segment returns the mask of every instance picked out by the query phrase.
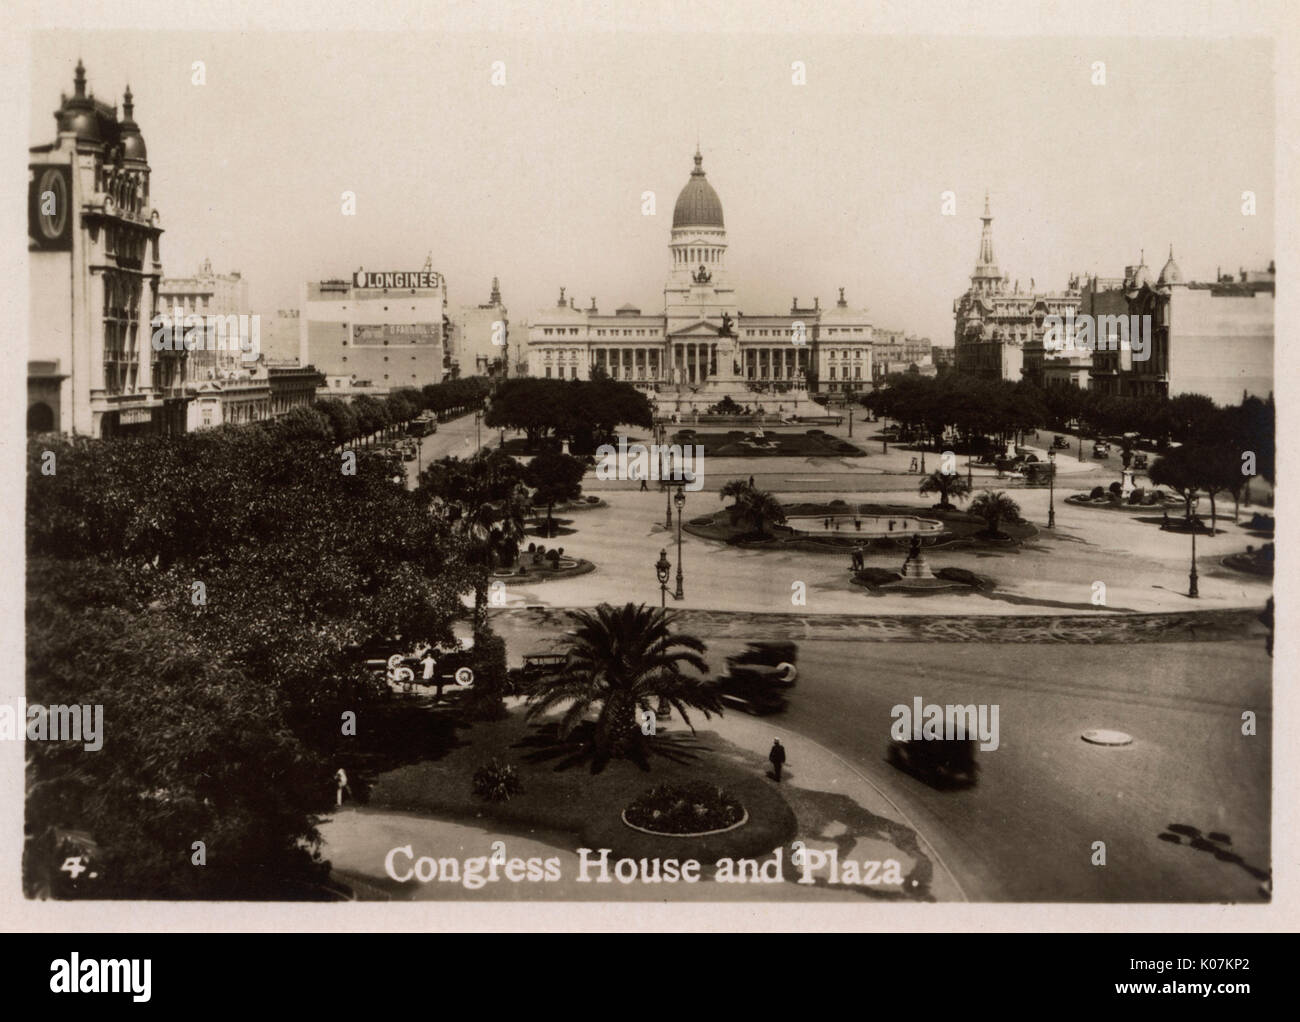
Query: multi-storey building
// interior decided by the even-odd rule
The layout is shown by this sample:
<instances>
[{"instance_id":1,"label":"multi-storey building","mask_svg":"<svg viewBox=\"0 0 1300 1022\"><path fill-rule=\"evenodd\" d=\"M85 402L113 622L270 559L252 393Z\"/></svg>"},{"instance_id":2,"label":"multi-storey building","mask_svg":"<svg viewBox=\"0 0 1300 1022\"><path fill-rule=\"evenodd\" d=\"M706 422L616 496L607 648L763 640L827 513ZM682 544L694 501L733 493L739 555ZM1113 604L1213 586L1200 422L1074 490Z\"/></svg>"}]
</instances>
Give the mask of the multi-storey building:
<instances>
[{"instance_id":1,"label":"multi-storey building","mask_svg":"<svg viewBox=\"0 0 1300 1022\"><path fill-rule=\"evenodd\" d=\"M164 277L159 284L160 313L175 320L179 316L218 317L249 316L248 283L237 270L227 274L218 274L213 271L210 259L205 259L194 276L181 278ZM240 367L242 353L237 344L218 349L205 335L203 344L196 345L189 353L189 378L194 381L215 379L217 368L236 369Z\"/></svg>"},{"instance_id":2,"label":"multi-storey building","mask_svg":"<svg viewBox=\"0 0 1300 1022\"><path fill-rule=\"evenodd\" d=\"M969 289L954 302L956 369L965 374L1016 381L1023 378L1041 386L1043 382L1044 351L1042 343L1045 316L1063 316L1078 306L1077 292L1035 292L1032 279L1028 290L1022 292L1018 281L1013 285L1008 274L1000 274L994 255L989 201L986 194L979 254Z\"/></svg>"},{"instance_id":3,"label":"multi-storey building","mask_svg":"<svg viewBox=\"0 0 1300 1022\"><path fill-rule=\"evenodd\" d=\"M555 307L539 311L528 326L528 373L539 377L586 379L596 366L614 378L632 382L655 396L658 405L697 411L718 396L706 384L735 380L739 402L746 393L773 395L802 390L847 391L870 388L873 332L866 310L849 308L842 289L836 307L823 310L817 298L809 308L794 300L788 314L747 315L738 309L728 266L728 241L720 198L707 180L698 151L694 168L676 201L669 244L669 266L662 311L647 313L629 303L609 313L600 311L594 298L588 308L579 308L562 287ZM719 357L730 358L731 365L719 365Z\"/></svg>"},{"instance_id":4,"label":"multi-storey building","mask_svg":"<svg viewBox=\"0 0 1300 1022\"><path fill-rule=\"evenodd\" d=\"M97 100L87 92L84 66L77 62L73 96L64 95L56 114L57 140L29 150L29 237L30 307L27 422L29 432L57 431L98 437L147 432L184 432L186 415L186 353L182 347L155 348L151 323L157 311L162 268L159 255L160 217L150 200L150 170L144 138L134 119L133 96L127 87L119 120L117 107Z\"/></svg>"},{"instance_id":5,"label":"multi-storey building","mask_svg":"<svg viewBox=\"0 0 1300 1022\"><path fill-rule=\"evenodd\" d=\"M494 277L489 301L485 304L460 307L453 318L448 350L451 362L459 376L482 375L507 375L510 357L508 312L502 301L498 279Z\"/></svg>"},{"instance_id":6,"label":"multi-storey building","mask_svg":"<svg viewBox=\"0 0 1300 1022\"><path fill-rule=\"evenodd\" d=\"M365 383L367 391L381 392L442 382L448 372L444 364L445 340L447 335L445 282L441 275L427 268L421 271L390 273L356 272L352 280L334 279L304 284L299 318L300 364L314 366L327 377L330 391L350 389L338 381Z\"/></svg>"},{"instance_id":7,"label":"multi-storey building","mask_svg":"<svg viewBox=\"0 0 1300 1022\"><path fill-rule=\"evenodd\" d=\"M1185 282L1170 250L1170 258L1154 283L1145 267L1129 268L1124 284L1129 316L1151 316L1151 340L1147 359L1132 358L1119 366L1119 392L1127 396L1203 394L1221 405L1237 404L1245 394L1264 398L1273 392L1275 266L1271 263L1266 271L1240 271L1237 279L1221 273L1215 282Z\"/></svg>"}]
</instances>

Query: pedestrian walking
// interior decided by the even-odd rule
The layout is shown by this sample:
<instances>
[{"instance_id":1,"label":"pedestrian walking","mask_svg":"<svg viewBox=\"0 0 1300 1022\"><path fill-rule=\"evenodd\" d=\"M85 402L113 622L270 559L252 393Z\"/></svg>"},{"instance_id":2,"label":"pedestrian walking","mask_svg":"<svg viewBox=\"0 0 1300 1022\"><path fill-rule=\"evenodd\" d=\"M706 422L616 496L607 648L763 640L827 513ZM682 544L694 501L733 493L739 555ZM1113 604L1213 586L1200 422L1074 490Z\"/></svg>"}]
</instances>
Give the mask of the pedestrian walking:
<instances>
[{"instance_id":1,"label":"pedestrian walking","mask_svg":"<svg viewBox=\"0 0 1300 1022\"><path fill-rule=\"evenodd\" d=\"M1161 527L1162 531L1168 530L1168 512L1166 508L1163 512L1163 518Z\"/></svg>"},{"instance_id":2,"label":"pedestrian walking","mask_svg":"<svg viewBox=\"0 0 1300 1022\"><path fill-rule=\"evenodd\" d=\"M773 766L774 776L777 783L780 783L781 778L782 768L786 760L786 753L784 747L779 739L775 739L769 754L769 760Z\"/></svg>"},{"instance_id":3,"label":"pedestrian walking","mask_svg":"<svg viewBox=\"0 0 1300 1022\"><path fill-rule=\"evenodd\" d=\"M749 478L749 485L750 489L754 489L755 481L753 474Z\"/></svg>"},{"instance_id":4,"label":"pedestrian walking","mask_svg":"<svg viewBox=\"0 0 1300 1022\"><path fill-rule=\"evenodd\" d=\"M352 796L347 776L343 768L340 767L334 776L337 788L336 797L336 804L340 807L343 803L345 792L350 800Z\"/></svg>"},{"instance_id":5,"label":"pedestrian walking","mask_svg":"<svg viewBox=\"0 0 1300 1022\"><path fill-rule=\"evenodd\" d=\"M420 662L422 669L422 680L427 685L433 680L436 663L431 649L426 651L423 658Z\"/></svg>"}]
</instances>

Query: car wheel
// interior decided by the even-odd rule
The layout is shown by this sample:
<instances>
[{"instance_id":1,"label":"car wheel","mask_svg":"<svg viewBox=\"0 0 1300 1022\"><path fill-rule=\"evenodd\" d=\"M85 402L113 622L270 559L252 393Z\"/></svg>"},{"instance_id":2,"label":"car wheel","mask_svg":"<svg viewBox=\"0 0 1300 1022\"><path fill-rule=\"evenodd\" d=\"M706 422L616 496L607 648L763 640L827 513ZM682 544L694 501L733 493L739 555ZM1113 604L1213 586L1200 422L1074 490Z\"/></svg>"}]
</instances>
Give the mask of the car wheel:
<instances>
[{"instance_id":1,"label":"car wheel","mask_svg":"<svg viewBox=\"0 0 1300 1022\"><path fill-rule=\"evenodd\" d=\"M465 687L472 687L474 679L474 674L472 669L468 667L461 667L456 671L454 676L456 683Z\"/></svg>"},{"instance_id":2,"label":"car wheel","mask_svg":"<svg viewBox=\"0 0 1300 1022\"><path fill-rule=\"evenodd\" d=\"M793 663L787 662L782 662L776 666L776 670L781 681L787 684L793 683L797 677L797 668Z\"/></svg>"}]
</instances>

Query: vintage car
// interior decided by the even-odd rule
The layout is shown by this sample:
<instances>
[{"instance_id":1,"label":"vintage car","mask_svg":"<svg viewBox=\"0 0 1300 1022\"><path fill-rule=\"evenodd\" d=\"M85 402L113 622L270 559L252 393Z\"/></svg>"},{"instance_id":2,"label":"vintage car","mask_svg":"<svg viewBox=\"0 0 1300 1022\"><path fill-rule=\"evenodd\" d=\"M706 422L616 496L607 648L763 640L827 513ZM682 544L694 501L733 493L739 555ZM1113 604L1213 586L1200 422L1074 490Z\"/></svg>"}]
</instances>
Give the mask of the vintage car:
<instances>
[{"instance_id":1,"label":"vintage car","mask_svg":"<svg viewBox=\"0 0 1300 1022\"><path fill-rule=\"evenodd\" d=\"M536 679L560 671L567 660L567 654L554 652L535 652L524 654L522 667L509 670L507 677L507 690L509 694L518 695L527 694L531 685Z\"/></svg>"},{"instance_id":2,"label":"vintage car","mask_svg":"<svg viewBox=\"0 0 1300 1022\"><path fill-rule=\"evenodd\" d=\"M936 788L957 788L973 786L977 781L978 765L975 760L977 739L922 739L906 740L894 739L890 745L888 759L891 764Z\"/></svg>"},{"instance_id":3,"label":"vintage car","mask_svg":"<svg viewBox=\"0 0 1300 1022\"><path fill-rule=\"evenodd\" d=\"M1092 449L1094 457L1101 458L1107 458L1110 452L1110 444L1104 441L1099 440L1094 442Z\"/></svg>"},{"instance_id":4,"label":"vintage car","mask_svg":"<svg viewBox=\"0 0 1300 1022\"><path fill-rule=\"evenodd\" d=\"M717 683L722 702L750 713L760 715L778 712L785 708L787 700L784 690L794 685L797 675L797 645L788 641L757 641L749 644L743 652L727 660L728 671Z\"/></svg>"},{"instance_id":5,"label":"vintage car","mask_svg":"<svg viewBox=\"0 0 1300 1022\"><path fill-rule=\"evenodd\" d=\"M1149 466L1149 456L1145 453L1134 453L1131 467L1135 470L1146 470Z\"/></svg>"},{"instance_id":6,"label":"vintage car","mask_svg":"<svg viewBox=\"0 0 1300 1022\"><path fill-rule=\"evenodd\" d=\"M450 646L437 646L427 651L434 659L433 677L426 681L423 676L425 654L401 652L401 639L373 641L360 649L367 669L384 672L390 685L409 691L413 685L435 685L440 689L447 686L471 687L474 679L472 643L466 642Z\"/></svg>"},{"instance_id":7,"label":"vintage car","mask_svg":"<svg viewBox=\"0 0 1300 1022\"><path fill-rule=\"evenodd\" d=\"M1070 442L1068 438L1062 435L1055 435L1051 446L1055 449L1066 449L1070 446Z\"/></svg>"}]
</instances>

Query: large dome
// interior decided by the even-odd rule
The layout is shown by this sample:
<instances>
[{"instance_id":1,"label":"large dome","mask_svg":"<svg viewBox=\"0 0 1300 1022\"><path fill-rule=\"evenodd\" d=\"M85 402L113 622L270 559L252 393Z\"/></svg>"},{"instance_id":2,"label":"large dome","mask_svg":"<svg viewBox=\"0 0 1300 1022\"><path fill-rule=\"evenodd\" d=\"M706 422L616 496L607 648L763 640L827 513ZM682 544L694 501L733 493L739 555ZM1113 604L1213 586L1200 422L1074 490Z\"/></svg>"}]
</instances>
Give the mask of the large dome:
<instances>
[{"instance_id":1,"label":"large dome","mask_svg":"<svg viewBox=\"0 0 1300 1022\"><path fill-rule=\"evenodd\" d=\"M695 166L687 183L678 196L674 209L673 228L705 227L710 228L724 228L723 212L719 196L707 181L702 166L702 155L697 151L694 157Z\"/></svg>"}]
</instances>

